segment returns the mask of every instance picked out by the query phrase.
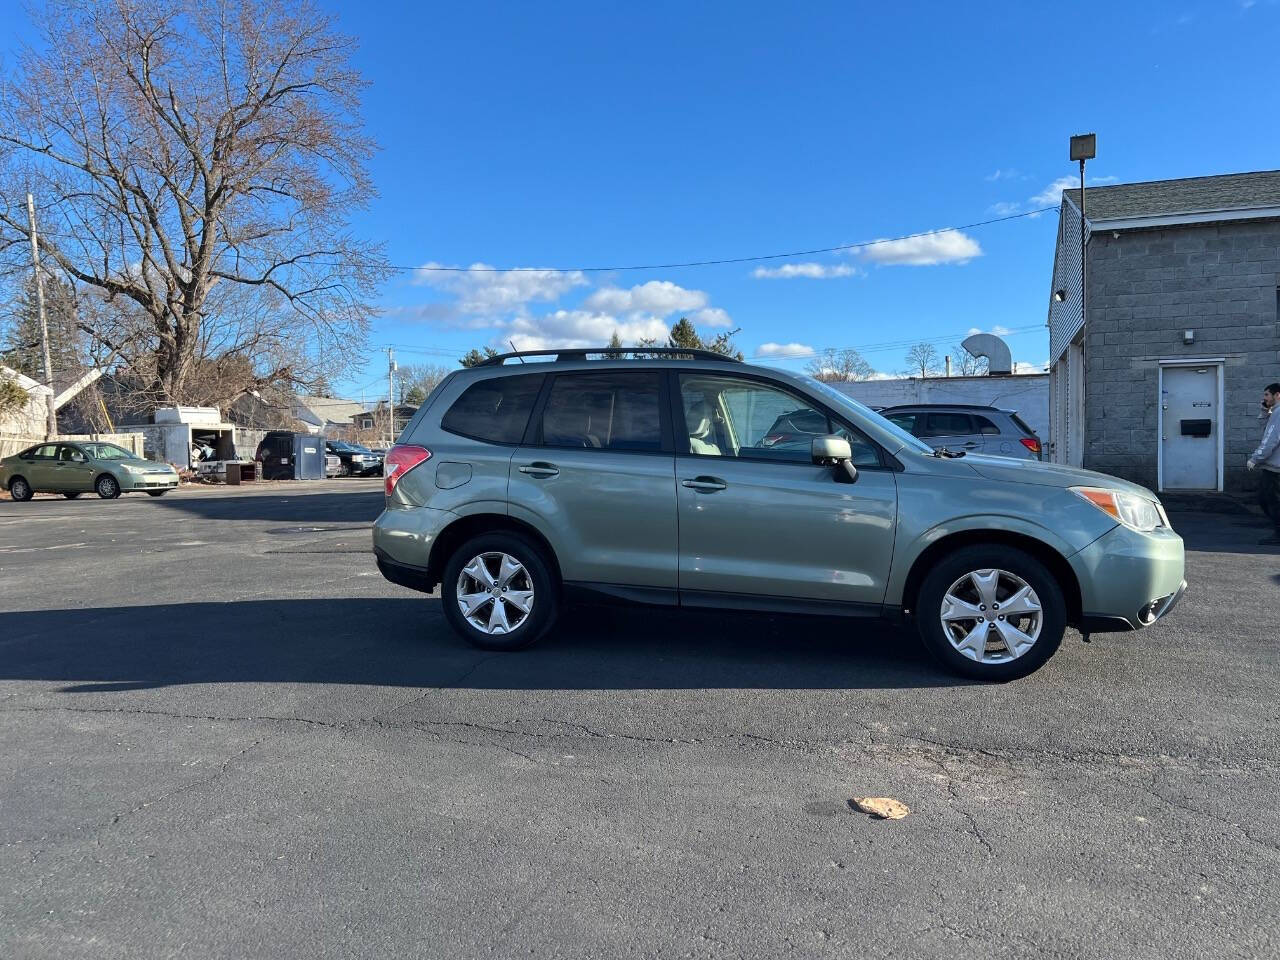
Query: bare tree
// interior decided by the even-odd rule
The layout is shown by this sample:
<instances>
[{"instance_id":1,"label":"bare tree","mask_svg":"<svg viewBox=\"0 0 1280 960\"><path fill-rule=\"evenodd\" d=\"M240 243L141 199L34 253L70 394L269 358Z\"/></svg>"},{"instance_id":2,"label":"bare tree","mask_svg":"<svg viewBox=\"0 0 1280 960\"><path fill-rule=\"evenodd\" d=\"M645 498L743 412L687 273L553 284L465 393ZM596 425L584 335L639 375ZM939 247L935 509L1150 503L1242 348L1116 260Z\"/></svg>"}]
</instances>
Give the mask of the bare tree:
<instances>
[{"instance_id":1,"label":"bare tree","mask_svg":"<svg viewBox=\"0 0 1280 960\"><path fill-rule=\"evenodd\" d=\"M806 369L814 378L824 382L837 382L867 380L875 374L873 366L855 349L845 349L825 348L807 364Z\"/></svg>"},{"instance_id":2,"label":"bare tree","mask_svg":"<svg viewBox=\"0 0 1280 960\"><path fill-rule=\"evenodd\" d=\"M451 371L447 367L430 364L400 365L397 377L397 386L399 393L398 403L420 405L430 393Z\"/></svg>"},{"instance_id":3,"label":"bare tree","mask_svg":"<svg viewBox=\"0 0 1280 960\"><path fill-rule=\"evenodd\" d=\"M37 17L43 44L20 52L16 73L0 80L0 251L16 268L28 230L21 206L28 188L36 194L42 246L47 260L79 288L80 325L98 345L119 355L139 385L160 401L189 403L222 400L271 384L303 384L320 373L341 374L360 359L374 294L387 269L380 247L351 237L349 216L374 193L365 165L375 145L360 131L359 94L365 83L350 61L355 41L336 32L333 18L308 0L84 0L50 4Z\"/></svg>"},{"instance_id":4,"label":"bare tree","mask_svg":"<svg viewBox=\"0 0 1280 960\"><path fill-rule=\"evenodd\" d=\"M960 344L955 344L952 348L951 355L953 359L953 372L958 376L982 376L988 373L988 360L984 357L975 357L971 354Z\"/></svg>"},{"instance_id":5,"label":"bare tree","mask_svg":"<svg viewBox=\"0 0 1280 960\"><path fill-rule=\"evenodd\" d=\"M906 354L906 359L909 365L908 375L913 376L928 377L937 374L939 367L938 352L932 344L925 342L920 342L911 347Z\"/></svg>"}]
</instances>

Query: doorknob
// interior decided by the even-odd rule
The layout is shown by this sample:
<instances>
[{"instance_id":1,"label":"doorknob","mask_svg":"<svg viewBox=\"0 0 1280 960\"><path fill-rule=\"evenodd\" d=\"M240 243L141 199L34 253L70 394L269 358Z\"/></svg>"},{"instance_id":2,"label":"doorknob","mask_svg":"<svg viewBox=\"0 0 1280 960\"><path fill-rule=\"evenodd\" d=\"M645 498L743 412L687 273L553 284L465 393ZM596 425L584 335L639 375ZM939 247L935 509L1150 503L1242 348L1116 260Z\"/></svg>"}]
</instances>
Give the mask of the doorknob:
<instances>
[{"instance_id":1,"label":"doorknob","mask_svg":"<svg viewBox=\"0 0 1280 960\"><path fill-rule=\"evenodd\" d=\"M709 476L700 476L695 478L682 480L682 486L700 492L715 492L723 490L727 488L727 484L718 478Z\"/></svg>"},{"instance_id":2,"label":"doorknob","mask_svg":"<svg viewBox=\"0 0 1280 960\"><path fill-rule=\"evenodd\" d=\"M558 476L559 470L554 464L537 461L532 463L519 466L518 471L524 474L540 479Z\"/></svg>"}]
</instances>

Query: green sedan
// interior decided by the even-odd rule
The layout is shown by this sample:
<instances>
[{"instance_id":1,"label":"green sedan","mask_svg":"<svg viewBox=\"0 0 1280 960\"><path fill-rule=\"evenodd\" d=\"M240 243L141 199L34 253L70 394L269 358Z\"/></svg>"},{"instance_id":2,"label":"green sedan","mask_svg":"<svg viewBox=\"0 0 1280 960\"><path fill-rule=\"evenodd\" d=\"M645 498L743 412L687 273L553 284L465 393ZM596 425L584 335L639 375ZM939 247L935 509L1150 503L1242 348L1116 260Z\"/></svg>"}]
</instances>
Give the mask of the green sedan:
<instances>
[{"instance_id":1,"label":"green sedan","mask_svg":"<svg viewBox=\"0 0 1280 960\"><path fill-rule=\"evenodd\" d=\"M178 474L172 466L143 459L126 449L110 442L52 442L34 446L0 461L0 486L8 490L15 501L28 501L37 492L59 493L72 500L83 493L96 492L102 499L114 499L123 492L143 491L156 498L179 485Z\"/></svg>"}]
</instances>

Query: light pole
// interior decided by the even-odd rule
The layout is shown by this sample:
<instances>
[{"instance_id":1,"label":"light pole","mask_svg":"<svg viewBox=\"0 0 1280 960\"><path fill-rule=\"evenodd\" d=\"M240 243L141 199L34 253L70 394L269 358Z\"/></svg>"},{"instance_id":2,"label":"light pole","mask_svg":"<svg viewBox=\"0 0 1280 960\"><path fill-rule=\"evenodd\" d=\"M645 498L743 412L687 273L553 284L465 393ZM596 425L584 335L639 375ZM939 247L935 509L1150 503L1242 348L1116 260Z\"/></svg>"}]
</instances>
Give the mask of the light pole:
<instances>
[{"instance_id":1,"label":"light pole","mask_svg":"<svg viewBox=\"0 0 1280 960\"><path fill-rule=\"evenodd\" d=\"M1090 133L1070 137L1070 159L1079 162L1080 178L1080 244L1081 266L1081 295L1082 329L1086 318L1085 314L1087 301L1086 223L1085 177L1086 160L1096 158L1096 134Z\"/></svg>"}]
</instances>

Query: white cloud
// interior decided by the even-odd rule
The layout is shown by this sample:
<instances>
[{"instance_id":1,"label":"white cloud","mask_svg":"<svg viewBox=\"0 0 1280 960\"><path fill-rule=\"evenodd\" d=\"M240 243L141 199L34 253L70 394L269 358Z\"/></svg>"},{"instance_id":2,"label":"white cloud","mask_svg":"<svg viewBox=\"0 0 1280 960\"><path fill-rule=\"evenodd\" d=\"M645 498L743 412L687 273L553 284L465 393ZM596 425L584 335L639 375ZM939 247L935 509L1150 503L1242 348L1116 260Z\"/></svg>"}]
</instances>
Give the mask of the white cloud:
<instances>
[{"instance_id":1,"label":"white cloud","mask_svg":"<svg viewBox=\"0 0 1280 960\"><path fill-rule=\"evenodd\" d=\"M1057 178L1039 193L1029 199L1029 203L1033 207L1057 206L1061 202L1063 190L1079 188L1079 177L1066 176ZM1098 186L1116 182L1118 178L1114 176L1087 178L1086 183L1091 186Z\"/></svg>"},{"instance_id":2,"label":"white cloud","mask_svg":"<svg viewBox=\"0 0 1280 960\"><path fill-rule=\"evenodd\" d=\"M732 323L730 315L724 309L715 307L708 307L690 313L689 318L695 325L711 327L728 327Z\"/></svg>"},{"instance_id":3,"label":"white cloud","mask_svg":"<svg viewBox=\"0 0 1280 960\"><path fill-rule=\"evenodd\" d=\"M757 267L751 275L756 278L803 278L820 279L851 276L858 272L853 267L846 264L835 264L829 265L811 262L783 264L777 267Z\"/></svg>"},{"instance_id":4,"label":"white cloud","mask_svg":"<svg viewBox=\"0 0 1280 960\"><path fill-rule=\"evenodd\" d=\"M807 357L815 355L816 351L811 345L795 342L783 344L773 342L766 342L757 348L756 355L762 357Z\"/></svg>"},{"instance_id":5,"label":"white cloud","mask_svg":"<svg viewBox=\"0 0 1280 960\"><path fill-rule=\"evenodd\" d=\"M1029 175L1015 168L998 168L983 179L989 182L994 182L1004 180L1022 180L1029 179Z\"/></svg>"},{"instance_id":6,"label":"white cloud","mask_svg":"<svg viewBox=\"0 0 1280 960\"><path fill-rule=\"evenodd\" d=\"M549 269L534 269L510 271L496 271L482 263L474 264L464 270L437 270L441 265L431 261L415 272L414 281L454 294L458 299L458 310L469 313L487 313L507 311L535 301L554 301L573 288L587 285L588 281L582 271L561 271Z\"/></svg>"},{"instance_id":7,"label":"white cloud","mask_svg":"<svg viewBox=\"0 0 1280 960\"><path fill-rule=\"evenodd\" d=\"M615 331L624 344L636 344L640 339L652 338L664 342L670 327L662 318L653 316L630 319L622 319L612 314L584 309L570 310L561 309L542 316L519 315L511 320L497 339L514 341L518 349L544 349L556 347L600 347L607 343Z\"/></svg>"},{"instance_id":8,"label":"white cloud","mask_svg":"<svg viewBox=\"0 0 1280 960\"><path fill-rule=\"evenodd\" d=\"M1020 361L1013 362L1012 367L1012 373L1017 374L1030 374L1045 373L1049 366L1048 359L1038 365Z\"/></svg>"},{"instance_id":9,"label":"white cloud","mask_svg":"<svg viewBox=\"0 0 1280 960\"><path fill-rule=\"evenodd\" d=\"M946 229L931 233L902 239L877 241L873 244L855 249L851 253L873 263L884 265L904 265L917 266L950 263L964 263L975 257L982 255L981 247L975 239L956 229Z\"/></svg>"},{"instance_id":10,"label":"white cloud","mask_svg":"<svg viewBox=\"0 0 1280 960\"><path fill-rule=\"evenodd\" d=\"M996 216L1010 216L1018 213L1021 209L1020 203L1016 202L1001 201L991 205L987 211Z\"/></svg>"},{"instance_id":11,"label":"white cloud","mask_svg":"<svg viewBox=\"0 0 1280 960\"><path fill-rule=\"evenodd\" d=\"M988 331L984 331L977 327L970 327L966 335L970 336L980 334L985 332L1001 337L1009 335L1011 333L1010 329L1002 325L995 325Z\"/></svg>"},{"instance_id":12,"label":"white cloud","mask_svg":"<svg viewBox=\"0 0 1280 960\"><path fill-rule=\"evenodd\" d=\"M589 310L621 314L642 313L666 317L676 312L688 312L706 307L709 298L705 292L698 290L689 290L669 281L653 280L626 290L615 287L606 287L596 290L586 298L582 305Z\"/></svg>"}]
</instances>

